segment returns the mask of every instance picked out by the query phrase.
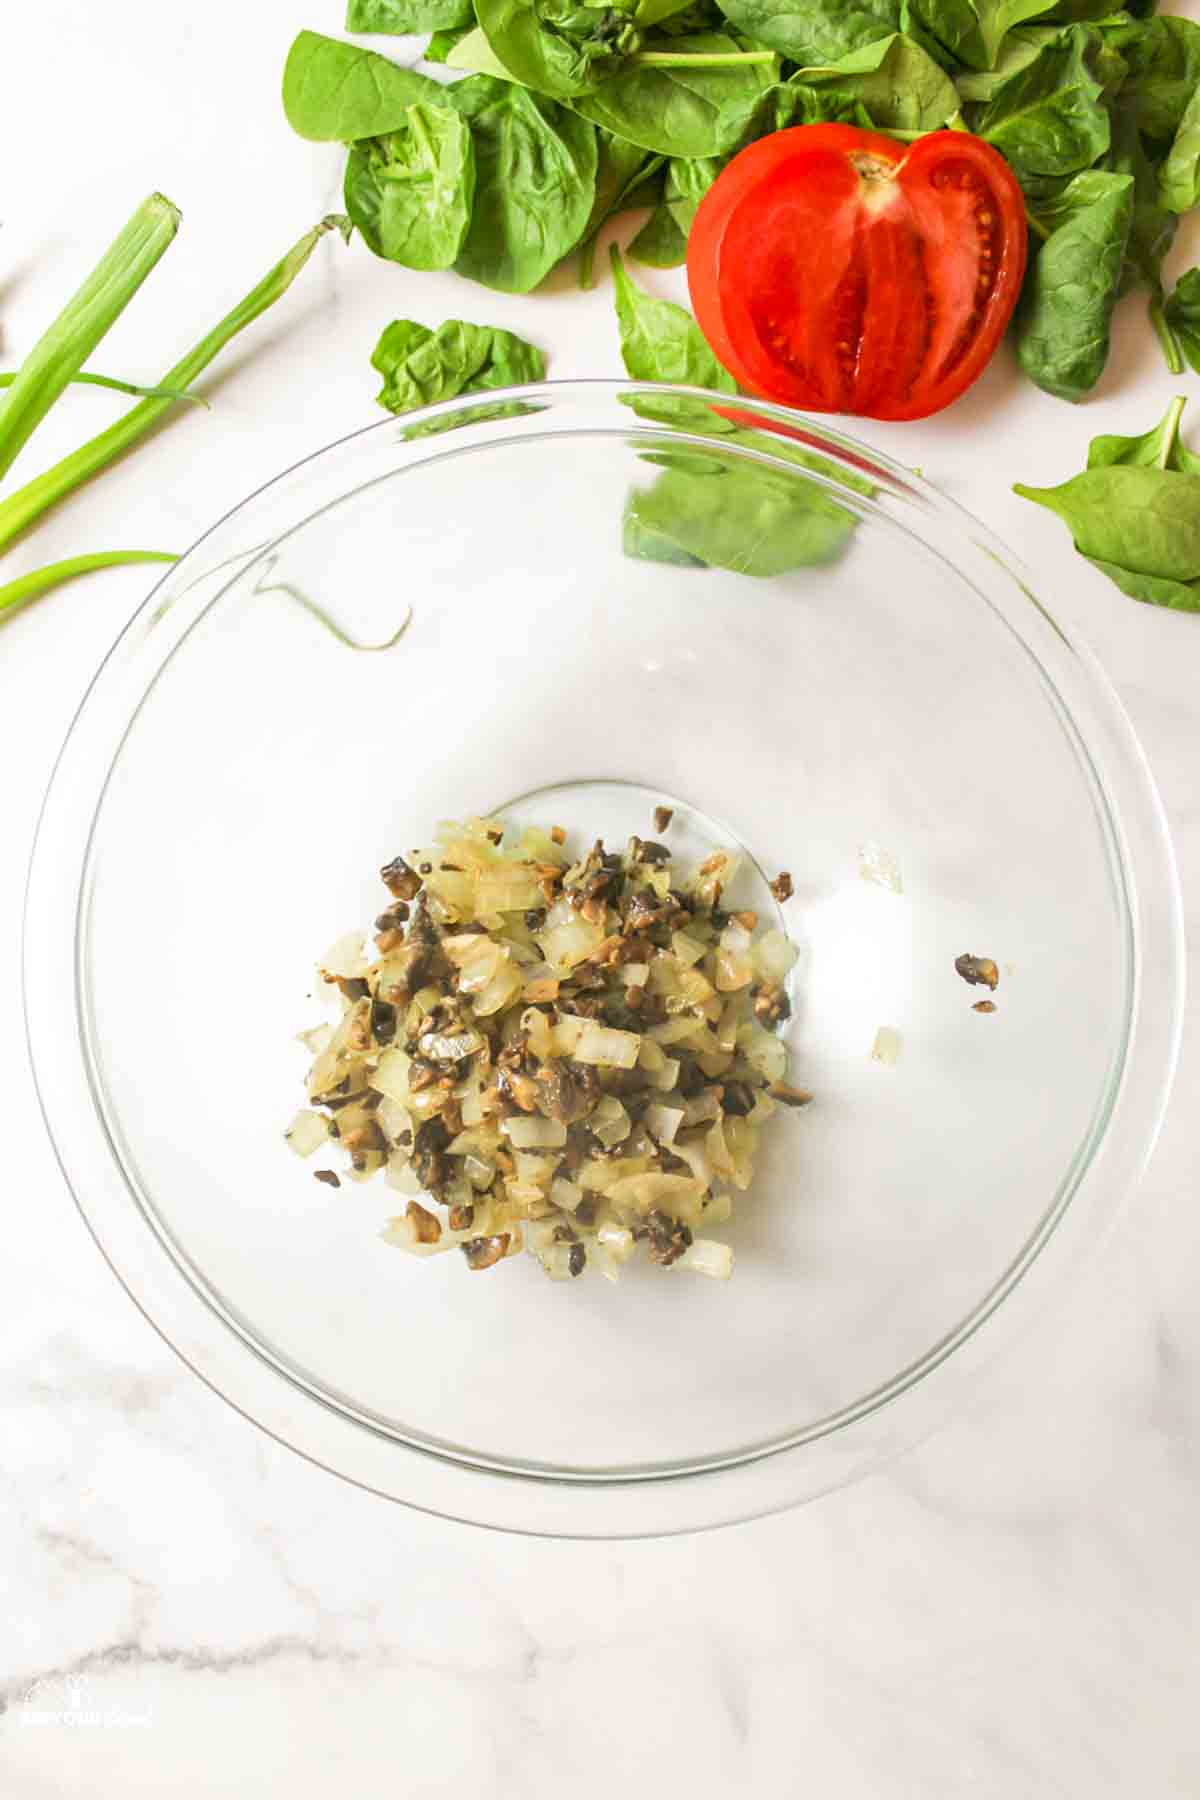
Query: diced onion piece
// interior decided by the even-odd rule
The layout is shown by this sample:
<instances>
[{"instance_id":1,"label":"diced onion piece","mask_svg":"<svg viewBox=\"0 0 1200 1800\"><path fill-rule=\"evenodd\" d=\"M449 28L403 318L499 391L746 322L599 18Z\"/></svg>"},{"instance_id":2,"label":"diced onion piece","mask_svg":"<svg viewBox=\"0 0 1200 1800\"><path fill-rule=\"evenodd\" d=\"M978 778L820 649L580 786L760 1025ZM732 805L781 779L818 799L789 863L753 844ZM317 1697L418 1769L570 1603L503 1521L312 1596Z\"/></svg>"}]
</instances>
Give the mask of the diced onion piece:
<instances>
[{"instance_id":1,"label":"diced onion piece","mask_svg":"<svg viewBox=\"0 0 1200 1800\"><path fill-rule=\"evenodd\" d=\"M647 1107L643 1117L646 1128L660 1145L669 1146L673 1144L679 1128L684 1119L684 1111L657 1103Z\"/></svg>"},{"instance_id":2,"label":"diced onion piece","mask_svg":"<svg viewBox=\"0 0 1200 1800\"><path fill-rule=\"evenodd\" d=\"M569 1014L560 1014L557 1023L553 1028L553 1054L570 1057L575 1055L585 1022L582 1018Z\"/></svg>"},{"instance_id":3,"label":"diced onion piece","mask_svg":"<svg viewBox=\"0 0 1200 1800\"><path fill-rule=\"evenodd\" d=\"M520 1115L502 1121L501 1129L515 1148L525 1149L540 1148L560 1148L565 1145L567 1135L566 1126L562 1121L538 1116Z\"/></svg>"},{"instance_id":4,"label":"diced onion piece","mask_svg":"<svg viewBox=\"0 0 1200 1800\"><path fill-rule=\"evenodd\" d=\"M521 1014L521 1027L527 1034L529 1052L541 1063L553 1056L553 1031L548 1014L531 1005Z\"/></svg>"},{"instance_id":5,"label":"diced onion piece","mask_svg":"<svg viewBox=\"0 0 1200 1800\"><path fill-rule=\"evenodd\" d=\"M442 947L449 959L459 970L458 988L461 993L470 995L484 988L493 976L503 956L500 946L482 933L443 936Z\"/></svg>"},{"instance_id":6,"label":"diced onion piece","mask_svg":"<svg viewBox=\"0 0 1200 1800\"><path fill-rule=\"evenodd\" d=\"M328 1048L334 1033L333 1024L325 1023L297 1034L297 1040L315 1057Z\"/></svg>"},{"instance_id":7,"label":"diced onion piece","mask_svg":"<svg viewBox=\"0 0 1200 1800\"><path fill-rule=\"evenodd\" d=\"M706 946L680 930L672 933L672 952L681 965L688 968L701 961L706 952Z\"/></svg>"},{"instance_id":8,"label":"diced onion piece","mask_svg":"<svg viewBox=\"0 0 1200 1800\"><path fill-rule=\"evenodd\" d=\"M777 1037L766 1031L754 1021L749 1021L738 1030L738 1045L746 1060L757 1073L768 1080L781 1080L785 1074L787 1066L787 1054L784 1045Z\"/></svg>"},{"instance_id":9,"label":"diced onion piece","mask_svg":"<svg viewBox=\"0 0 1200 1800\"><path fill-rule=\"evenodd\" d=\"M656 1040L651 1035L643 1038L639 1054L638 1063L641 1068L652 1075L661 1072L667 1060L664 1052Z\"/></svg>"},{"instance_id":10,"label":"diced onion piece","mask_svg":"<svg viewBox=\"0 0 1200 1800\"><path fill-rule=\"evenodd\" d=\"M515 1156L516 1179L524 1187L536 1187L542 1195L548 1193L560 1159L556 1154L517 1150Z\"/></svg>"},{"instance_id":11,"label":"diced onion piece","mask_svg":"<svg viewBox=\"0 0 1200 1800\"><path fill-rule=\"evenodd\" d=\"M573 1279L572 1260L572 1250L578 1247L567 1244L557 1243L540 1252L534 1252L542 1267L551 1280L566 1281Z\"/></svg>"},{"instance_id":12,"label":"diced onion piece","mask_svg":"<svg viewBox=\"0 0 1200 1800\"><path fill-rule=\"evenodd\" d=\"M605 1216L598 1225L596 1233L597 1242L612 1256L619 1262L628 1261L635 1251L635 1242L632 1232L614 1219Z\"/></svg>"},{"instance_id":13,"label":"diced onion piece","mask_svg":"<svg viewBox=\"0 0 1200 1800\"><path fill-rule=\"evenodd\" d=\"M903 894L903 883L898 863L891 853L874 842L866 842L859 847L859 874L862 879L879 885L895 895Z\"/></svg>"},{"instance_id":14,"label":"diced onion piece","mask_svg":"<svg viewBox=\"0 0 1200 1800\"><path fill-rule=\"evenodd\" d=\"M473 1003L475 1013L481 1017L491 1016L512 1002L520 994L523 984L520 970L509 957L503 956L491 978L475 996Z\"/></svg>"},{"instance_id":15,"label":"diced onion piece","mask_svg":"<svg viewBox=\"0 0 1200 1800\"><path fill-rule=\"evenodd\" d=\"M549 1197L554 1205L568 1212L575 1212L583 1197L583 1190L573 1182L557 1175L551 1184Z\"/></svg>"},{"instance_id":16,"label":"diced onion piece","mask_svg":"<svg viewBox=\"0 0 1200 1800\"><path fill-rule=\"evenodd\" d=\"M743 1003L744 996L738 992L730 994L724 1003L718 1020L715 1027L715 1035L721 1051L732 1052L736 1049L738 1028L742 1021Z\"/></svg>"},{"instance_id":17,"label":"diced onion piece","mask_svg":"<svg viewBox=\"0 0 1200 1800\"><path fill-rule=\"evenodd\" d=\"M386 1172L386 1180L389 1186L401 1193L411 1195L419 1194L424 1191L412 1168L407 1151L394 1150L388 1158Z\"/></svg>"},{"instance_id":18,"label":"diced onion piece","mask_svg":"<svg viewBox=\"0 0 1200 1800\"><path fill-rule=\"evenodd\" d=\"M672 1147L673 1153L680 1157L689 1167L693 1176L703 1189L708 1189L714 1181L714 1172L703 1143L694 1139L689 1142L675 1142Z\"/></svg>"},{"instance_id":19,"label":"diced onion piece","mask_svg":"<svg viewBox=\"0 0 1200 1800\"><path fill-rule=\"evenodd\" d=\"M756 1146L757 1133L745 1118L732 1116L724 1118L723 1125L724 1136L733 1164L733 1180L741 1192L747 1190L751 1184L753 1169L753 1159Z\"/></svg>"},{"instance_id":20,"label":"diced onion piece","mask_svg":"<svg viewBox=\"0 0 1200 1800\"><path fill-rule=\"evenodd\" d=\"M679 1060L664 1058L662 1068L650 1075L650 1085L654 1090L669 1092L673 1090L678 1079L680 1068Z\"/></svg>"},{"instance_id":21,"label":"diced onion piece","mask_svg":"<svg viewBox=\"0 0 1200 1800\"><path fill-rule=\"evenodd\" d=\"M706 1226L726 1223L733 1217L733 1197L725 1191L710 1196L703 1208L702 1221Z\"/></svg>"},{"instance_id":22,"label":"diced onion piece","mask_svg":"<svg viewBox=\"0 0 1200 1800\"><path fill-rule=\"evenodd\" d=\"M671 1266L723 1280L729 1279L732 1273L734 1260L732 1248L716 1240L697 1238L689 1245Z\"/></svg>"},{"instance_id":23,"label":"diced onion piece","mask_svg":"<svg viewBox=\"0 0 1200 1800\"><path fill-rule=\"evenodd\" d=\"M796 948L782 932L772 928L755 942L753 948L753 959L756 970L762 979L775 984L781 984L795 965L799 954Z\"/></svg>"},{"instance_id":24,"label":"diced onion piece","mask_svg":"<svg viewBox=\"0 0 1200 1800\"><path fill-rule=\"evenodd\" d=\"M697 1028L697 1021L690 1017L676 1017L668 1019L661 1024L652 1026L648 1035L654 1042L665 1047L691 1038Z\"/></svg>"},{"instance_id":25,"label":"diced onion piece","mask_svg":"<svg viewBox=\"0 0 1200 1800\"><path fill-rule=\"evenodd\" d=\"M871 1059L886 1066L895 1066L901 1053L902 1041L900 1033L894 1027L884 1026L877 1030L871 1051Z\"/></svg>"},{"instance_id":26,"label":"diced onion piece","mask_svg":"<svg viewBox=\"0 0 1200 1800\"><path fill-rule=\"evenodd\" d=\"M607 1192L614 1206L644 1213L660 1207L669 1214L678 1216L681 1208L695 1207L703 1197L703 1190L694 1177L656 1172L648 1172L619 1179Z\"/></svg>"},{"instance_id":27,"label":"diced onion piece","mask_svg":"<svg viewBox=\"0 0 1200 1800\"><path fill-rule=\"evenodd\" d=\"M712 1167L717 1174L726 1179L733 1179L736 1171L733 1157L726 1140L722 1118L718 1119L712 1126L705 1139L705 1147Z\"/></svg>"},{"instance_id":28,"label":"diced onion piece","mask_svg":"<svg viewBox=\"0 0 1200 1800\"><path fill-rule=\"evenodd\" d=\"M285 1133L285 1137L291 1149L301 1158L306 1158L312 1154L327 1140L329 1133L329 1122L325 1115L309 1109L301 1109Z\"/></svg>"},{"instance_id":29,"label":"diced onion piece","mask_svg":"<svg viewBox=\"0 0 1200 1800\"><path fill-rule=\"evenodd\" d=\"M630 963L620 966L619 975L622 982L627 988L641 987L646 984L649 974L649 965L642 963Z\"/></svg>"},{"instance_id":30,"label":"diced onion piece","mask_svg":"<svg viewBox=\"0 0 1200 1800\"><path fill-rule=\"evenodd\" d=\"M391 1099L405 1105L409 1103L408 1075L410 1060L406 1053L396 1045L383 1051L370 1083L371 1087Z\"/></svg>"},{"instance_id":31,"label":"diced onion piece","mask_svg":"<svg viewBox=\"0 0 1200 1800\"><path fill-rule=\"evenodd\" d=\"M495 1175L495 1166L473 1152L468 1152L463 1163L465 1177L475 1191L485 1191L490 1187Z\"/></svg>"},{"instance_id":32,"label":"diced onion piece","mask_svg":"<svg viewBox=\"0 0 1200 1800\"><path fill-rule=\"evenodd\" d=\"M475 885L476 894L475 905L478 913L492 912L501 913L527 910L538 906L542 900L541 888L535 872L530 866L517 863L504 863L481 870L477 875Z\"/></svg>"},{"instance_id":33,"label":"diced onion piece","mask_svg":"<svg viewBox=\"0 0 1200 1800\"><path fill-rule=\"evenodd\" d=\"M719 992L732 992L748 986L753 979L754 970L751 952L751 940L749 932L735 921L731 921L722 932L716 954L715 969L715 985Z\"/></svg>"},{"instance_id":34,"label":"diced onion piece","mask_svg":"<svg viewBox=\"0 0 1200 1800\"><path fill-rule=\"evenodd\" d=\"M587 1120L587 1125L595 1137L607 1148L612 1148L629 1136L631 1125L629 1114L619 1099L614 1096L605 1096L598 1102Z\"/></svg>"},{"instance_id":35,"label":"diced onion piece","mask_svg":"<svg viewBox=\"0 0 1200 1800\"><path fill-rule=\"evenodd\" d=\"M360 979L366 976L368 965L364 952L365 932L349 932L336 941L321 960L320 969L322 975L347 979Z\"/></svg>"},{"instance_id":36,"label":"diced onion piece","mask_svg":"<svg viewBox=\"0 0 1200 1800\"><path fill-rule=\"evenodd\" d=\"M398 1101L386 1095L374 1114L381 1130L390 1143L394 1143L405 1131L411 1130L411 1118L406 1108Z\"/></svg>"},{"instance_id":37,"label":"diced onion piece","mask_svg":"<svg viewBox=\"0 0 1200 1800\"><path fill-rule=\"evenodd\" d=\"M681 971L678 984L678 990L681 997L689 1006L700 1008L713 998L713 987L698 969L686 969Z\"/></svg>"},{"instance_id":38,"label":"diced onion piece","mask_svg":"<svg viewBox=\"0 0 1200 1800\"><path fill-rule=\"evenodd\" d=\"M551 968L567 970L581 962L597 948L605 935L603 924L591 924L565 900L559 900L549 909L545 927L534 936Z\"/></svg>"},{"instance_id":39,"label":"diced onion piece","mask_svg":"<svg viewBox=\"0 0 1200 1800\"><path fill-rule=\"evenodd\" d=\"M642 1040L639 1034L602 1026L594 1020L585 1020L574 1053L577 1060L589 1064L630 1069L636 1065Z\"/></svg>"}]
</instances>

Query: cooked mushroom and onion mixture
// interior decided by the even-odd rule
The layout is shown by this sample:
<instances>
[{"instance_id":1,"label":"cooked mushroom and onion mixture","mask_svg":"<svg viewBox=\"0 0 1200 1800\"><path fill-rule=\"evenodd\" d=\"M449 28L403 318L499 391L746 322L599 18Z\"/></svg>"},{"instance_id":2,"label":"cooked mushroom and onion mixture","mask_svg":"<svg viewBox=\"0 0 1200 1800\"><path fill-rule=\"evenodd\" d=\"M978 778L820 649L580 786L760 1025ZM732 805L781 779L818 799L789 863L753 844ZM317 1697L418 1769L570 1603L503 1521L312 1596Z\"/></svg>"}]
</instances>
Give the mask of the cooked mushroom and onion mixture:
<instances>
[{"instance_id":1,"label":"cooked mushroom and onion mixture","mask_svg":"<svg viewBox=\"0 0 1200 1800\"><path fill-rule=\"evenodd\" d=\"M592 1268L613 1280L643 1244L650 1262L727 1278L733 1251L706 1233L732 1216L731 1191L749 1188L759 1130L779 1107L804 1105L811 1095L786 1083L786 1051L775 1030L791 1013L785 983L797 953L781 931L721 905L742 859L719 849L684 879L663 843L633 838L622 854L597 843L578 861L565 848L565 835L484 819L440 826L436 844L382 868L392 901L377 920L373 959L357 933L338 942L320 969L342 992L342 1019L302 1035L316 1058L308 1078L309 1104L287 1134L294 1150L306 1156L332 1137L349 1159L349 1178L364 1181L384 1169L389 1185L412 1198L383 1234L387 1242L422 1256L459 1248L470 1270L487 1269L526 1248L553 1279L571 1279Z\"/></svg>"}]
</instances>

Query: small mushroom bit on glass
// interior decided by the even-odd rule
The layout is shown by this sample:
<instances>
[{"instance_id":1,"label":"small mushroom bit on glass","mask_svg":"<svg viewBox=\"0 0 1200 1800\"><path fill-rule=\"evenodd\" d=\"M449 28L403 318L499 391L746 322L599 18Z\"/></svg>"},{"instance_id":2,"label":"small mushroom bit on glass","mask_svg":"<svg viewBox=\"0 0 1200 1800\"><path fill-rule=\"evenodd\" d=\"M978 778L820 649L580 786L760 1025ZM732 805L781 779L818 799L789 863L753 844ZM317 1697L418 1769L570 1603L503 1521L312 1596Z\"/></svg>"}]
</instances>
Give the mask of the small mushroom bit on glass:
<instances>
[{"instance_id":1,"label":"small mushroom bit on glass","mask_svg":"<svg viewBox=\"0 0 1200 1800\"><path fill-rule=\"evenodd\" d=\"M732 1272L733 1251L706 1233L732 1216L732 1191L749 1188L759 1130L780 1106L803 1106L812 1096L786 1083L786 1048L775 1033L791 1012L785 984L797 953L782 932L762 925L755 911L727 912L721 903L742 859L719 849L685 879L662 843L633 838L624 852L609 852L600 840L578 861L565 848L565 833L475 819L439 827L435 844L381 870L392 900L375 922L375 956L367 957L362 933L341 939L321 965L321 978L341 990L342 1017L300 1037L315 1057L308 1079L309 1102L287 1133L293 1149L306 1156L332 1138L348 1159L348 1178L364 1182L379 1172L409 1203L382 1236L418 1256L459 1248L470 1270L488 1269L525 1248L554 1280L596 1270L612 1280L642 1246L650 1262L724 1278Z\"/></svg>"}]
</instances>

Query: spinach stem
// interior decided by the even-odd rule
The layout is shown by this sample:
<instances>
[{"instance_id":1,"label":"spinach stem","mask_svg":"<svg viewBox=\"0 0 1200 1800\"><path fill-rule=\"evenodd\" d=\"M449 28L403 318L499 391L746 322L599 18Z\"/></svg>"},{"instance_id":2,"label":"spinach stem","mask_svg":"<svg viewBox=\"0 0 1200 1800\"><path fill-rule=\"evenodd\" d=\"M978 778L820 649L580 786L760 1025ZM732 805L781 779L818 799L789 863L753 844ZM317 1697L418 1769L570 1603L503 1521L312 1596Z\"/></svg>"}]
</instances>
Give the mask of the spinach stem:
<instances>
[{"instance_id":1,"label":"spinach stem","mask_svg":"<svg viewBox=\"0 0 1200 1800\"><path fill-rule=\"evenodd\" d=\"M776 52L769 50L721 53L651 52L636 52L628 59L633 65L645 67L683 68L733 67L768 64L777 61Z\"/></svg>"},{"instance_id":2,"label":"spinach stem","mask_svg":"<svg viewBox=\"0 0 1200 1800\"><path fill-rule=\"evenodd\" d=\"M1160 290L1152 296L1149 305L1149 316L1160 343L1169 372L1174 375L1183 375L1185 367L1181 347L1177 336L1166 318L1162 294ZM1182 407L1182 402L1176 402L1177 406ZM1178 429L1178 417L1174 428Z\"/></svg>"},{"instance_id":3,"label":"spinach stem","mask_svg":"<svg viewBox=\"0 0 1200 1800\"><path fill-rule=\"evenodd\" d=\"M31 349L0 407L0 478L7 471L34 430L142 285L174 238L181 215L173 203L158 193L148 197L126 223L77 291Z\"/></svg>"},{"instance_id":4,"label":"spinach stem","mask_svg":"<svg viewBox=\"0 0 1200 1800\"><path fill-rule=\"evenodd\" d=\"M71 383L97 386L134 397L163 398L188 402L208 409L209 403L200 396L183 390L170 390L159 387L139 385L122 380L88 372L79 372L71 377ZM11 387L18 378L18 372L0 372L0 389Z\"/></svg>"},{"instance_id":5,"label":"spinach stem","mask_svg":"<svg viewBox=\"0 0 1200 1800\"><path fill-rule=\"evenodd\" d=\"M0 586L0 626L10 619L15 613L53 589L81 575L104 568L121 565L176 562L175 554L143 551L109 551L82 555L54 563L28 573Z\"/></svg>"},{"instance_id":6,"label":"spinach stem","mask_svg":"<svg viewBox=\"0 0 1200 1800\"><path fill-rule=\"evenodd\" d=\"M0 553L40 516L127 451L176 402L167 398L146 398L107 429L0 502ZM310 256L320 238L332 228L343 228L341 216L329 215L303 237L233 309L205 337L164 375L159 389L175 391L187 388L221 351L226 344L285 293Z\"/></svg>"},{"instance_id":7,"label":"spinach stem","mask_svg":"<svg viewBox=\"0 0 1200 1800\"><path fill-rule=\"evenodd\" d=\"M1167 470L1178 439L1182 415L1186 402L1184 397L1178 396L1173 399L1163 420L1162 441L1157 458L1157 466L1162 470Z\"/></svg>"}]
</instances>

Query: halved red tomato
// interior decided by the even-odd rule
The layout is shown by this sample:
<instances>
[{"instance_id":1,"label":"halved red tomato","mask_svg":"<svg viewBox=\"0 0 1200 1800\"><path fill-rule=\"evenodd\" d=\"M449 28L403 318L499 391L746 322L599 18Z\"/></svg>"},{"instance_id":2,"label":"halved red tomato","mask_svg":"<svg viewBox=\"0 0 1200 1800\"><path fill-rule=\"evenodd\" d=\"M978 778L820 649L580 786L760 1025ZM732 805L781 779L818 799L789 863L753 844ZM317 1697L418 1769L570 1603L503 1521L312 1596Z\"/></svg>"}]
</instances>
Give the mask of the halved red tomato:
<instances>
[{"instance_id":1,"label":"halved red tomato","mask_svg":"<svg viewBox=\"0 0 1200 1800\"><path fill-rule=\"evenodd\" d=\"M813 411L851 413L892 420L922 418L947 406L977 378L1000 342L1018 296L1026 261L1026 224L1022 193L1010 166L992 147L967 133L939 130L906 146L871 131L840 124L793 127L757 141L733 159L706 195L693 222L688 249L688 280L696 319L715 354L743 387L762 397Z\"/></svg>"}]
</instances>

